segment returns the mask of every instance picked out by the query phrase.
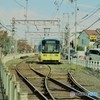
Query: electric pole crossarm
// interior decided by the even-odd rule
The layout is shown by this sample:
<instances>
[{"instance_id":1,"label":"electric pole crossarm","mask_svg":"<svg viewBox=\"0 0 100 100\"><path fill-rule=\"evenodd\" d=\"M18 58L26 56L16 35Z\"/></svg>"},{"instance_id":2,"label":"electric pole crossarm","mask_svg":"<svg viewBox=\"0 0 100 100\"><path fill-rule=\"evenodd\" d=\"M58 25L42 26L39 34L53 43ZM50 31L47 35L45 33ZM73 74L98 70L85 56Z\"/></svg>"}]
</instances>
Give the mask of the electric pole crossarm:
<instances>
[{"instance_id":1,"label":"electric pole crossarm","mask_svg":"<svg viewBox=\"0 0 100 100\"><path fill-rule=\"evenodd\" d=\"M27 23L33 23L34 25L34 22L37 26L37 24L42 25L46 24L44 25L48 24L49 25L59 25L60 21L61 20L14 20L16 24L17 23L24 23L22 24Z\"/></svg>"}]
</instances>

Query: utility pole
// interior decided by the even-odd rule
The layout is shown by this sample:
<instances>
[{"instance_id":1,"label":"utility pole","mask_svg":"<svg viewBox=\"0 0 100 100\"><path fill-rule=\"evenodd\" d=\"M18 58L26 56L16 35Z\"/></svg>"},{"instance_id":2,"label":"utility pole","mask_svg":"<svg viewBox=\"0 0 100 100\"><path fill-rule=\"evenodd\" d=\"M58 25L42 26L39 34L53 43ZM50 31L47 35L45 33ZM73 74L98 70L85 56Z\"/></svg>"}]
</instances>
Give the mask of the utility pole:
<instances>
[{"instance_id":1,"label":"utility pole","mask_svg":"<svg viewBox=\"0 0 100 100\"><path fill-rule=\"evenodd\" d=\"M26 0L26 13L25 18L27 21L28 9L28 0Z\"/></svg>"},{"instance_id":2,"label":"utility pole","mask_svg":"<svg viewBox=\"0 0 100 100\"><path fill-rule=\"evenodd\" d=\"M65 36L65 51L64 49L65 53L69 53L68 54L68 61L70 64L70 34L69 21L69 13L67 13L68 17L67 15L68 19L68 21L66 26L65 29L66 29ZM67 52L66 51L67 49Z\"/></svg>"},{"instance_id":3,"label":"utility pole","mask_svg":"<svg viewBox=\"0 0 100 100\"><path fill-rule=\"evenodd\" d=\"M26 24L26 29L27 32L26 32L25 33L25 40L27 40L27 33L28 32L29 30L27 19L28 17L28 0L26 0L26 12L25 16Z\"/></svg>"},{"instance_id":4,"label":"utility pole","mask_svg":"<svg viewBox=\"0 0 100 100\"><path fill-rule=\"evenodd\" d=\"M16 43L15 38L15 18L13 16L12 21L12 39L11 52L14 53L15 53L16 50L15 41Z\"/></svg>"},{"instance_id":5,"label":"utility pole","mask_svg":"<svg viewBox=\"0 0 100 100\"><path fill-rule=\"evenodd\" d=\"M77 52L77 0L75 0L75 52Z\"/></svg>"},{"instance_id":6,"label":"utility pole","mask_svg":"<svg viewBox=\"0 0 100 100\"><path fill-rule=\"evenodd\" d=\"M31 52L32 53L33 46L32 42L32 38L31 36L30 40Z\"/></svg>"},{"instance_id":7,"label":"utility pole","mask_svg":"<svg viewBox=\"0 0 100 100\"><path fill-rule=\"evenodd\" d=\"M68 60L70 64L70 33L69 20L69 12L68 15Z\"/></svg>"},{"instance_id":8,"label":"utility pole","mask_svg":"<svg viewBox=\"0 0 100 100\"><path fill-rule=\"evenodd\" d=\"M58 33L60 36L60 41L62 37L61 35L60 26L60 19L58 19L58 26L59 30Z\"/></svg>"},{"instance_id":9,"label":"utility pole","mask_svg":"<svg viewBox=\"0 0 100 100\"><path fill-rule=\"evenodd\" d=\"M70 33L69 20L69 13L67 13L68 15L68 34L67 32L68 36L68 39L67 40L68 42L67 41L68 50L68 61L70 64Z\"/></svg>"}]
</instances>

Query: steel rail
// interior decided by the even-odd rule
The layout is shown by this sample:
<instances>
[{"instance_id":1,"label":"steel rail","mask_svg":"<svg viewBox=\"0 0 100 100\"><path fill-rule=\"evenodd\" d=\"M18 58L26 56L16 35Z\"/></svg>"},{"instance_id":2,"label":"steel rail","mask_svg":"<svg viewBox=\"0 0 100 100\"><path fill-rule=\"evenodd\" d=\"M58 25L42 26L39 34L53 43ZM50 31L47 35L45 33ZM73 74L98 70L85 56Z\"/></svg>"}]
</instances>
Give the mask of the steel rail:
<instances>
[{"instance_id":1,"label":"steel rail","mask_svg":"<svg viewBox=\"0 0 100 100\"><path fill-rule=\"evenodd\" d=\"M39 97L44 100L48 100L48 98L52 100L56 100L54 98L49 92L47 88L47 80L48 78L46 75L45 80L45 85L46 83L45 88L47 92L46 93L47 97L40 92L37 88L33 86L34 85L30 83L27 78L22 75L18 70L16 67L16 72L17 72L19 76L21 76L24 81L33 92L35 91L36 93L40 93L37 95L41 95ZM39 74L41 77L45 77L43 75ZM51 71L51 68L48 74L49 77L49 75ZM24 61L25 61L25 60L24 59ZM23 62L23 61L22 60L22 62ZM21 63L21 62L20 61L20 63ZM18 63L18 65L19 65L19 64ZM50 68L50 67L49 66L49 68Z\"/></svg>"},{"instance_id":2,"label":"steel rail","mask_svg":"<svg viewBox=\"0 0 100 100\"><path fill-rule=\"evenodd\" d=\"M75 93L80 94L79 97L81 97L83 99L84 98L86 100L96 100L96 99L89 96L85 93L83 94L84 93L68 85L66 85L63 83L58 81L58 80L48 77L48 79L57 84L60 86L61 86L65 89L70 91L74 91ZM31 70L32 70L39 75L44 76L42 77L46 77L47 76L37 71L30 66ZM82 94L82 95L81 96L81 94Z\"/></svg>"},{"instance_id":3,"label":"steel rail","mask_svg":"<svg viewBox=\"0 0 100 100\"><path fill-rule=\"evenodd\" d=\"M48 100L48 98L43 95L31 82L30 84L30 81L17 70L19 69L16 69L16 71L18 74L23 80L32 91L34 93L35 92L37 96L38 97L44 100Z\"/></svg>"},{"instance_id":4,"label":"steel rail","mask_svg":"<svg viewBox=\"0 0 100 100\"><path fill-rule=\"evenodd\" d=\"M50 72L49 71L48 79L52 81L52 82L56 82L55 83L60 85L61 86L66 89L68 89L75 92L79 94L80 94L83 93L78 90L74 88L64 84L65 83L62 83L54 79L49 77L50 76ZM23 79L25 82L28 82L30 83L27 83L27 85L31 84L31 86L29 86L31 90L35 91L33 90L38 91L37 88L34 87L27 79L25 76ZM97 100L91 97L86 94L82 95L81 98L83 98L91 100ZM45 77L47 76L39 72L35 71L35 73L39 74L41 76ZM44 100L49 100L43 95L46 99ZM22 73L18 72L19 75ZM25 61L24 59L22 62ZM31 67L30 68L34 71ZM23 77L23 75L20 76ZM33 87L34 88L31 87L32 85ZM27 60L27 59L26 58L26 60ZM21 63L21 62L20 61L20 63ZM19 64L18 63L18 65L19 65ZM17 72L17 69L16 70ZM46 80L46 79L45 78L45 80ZM52 97L53 97L53 96L52 95ZM80 96L79 95L79 97L80 97Z\"/></svg>"},{"instance_id":5,"label":"steel rail","mask_svg":"<svg viewBox=\"0 0 100 100\"><path fill-rule=\"evenodd\" d=\"M45 78L45 83L46 91L47 91L49 96L50 96L52 100L56 100L50 91L48 87L48 77L50 77L51 72L51 68L48 64L49 72L48 74Z\"/></svg>"},{"instance_id":6,"label":"steel rail","mask_svg":"<svg viewBox=\"0 0 100 100\"><path fill-rule=\"evenodd\" d=\"M65 83L59 82L59 81L52 78L50 78L50 80L56 83L61 86L67 90L75 92L75 93L80 95L77 95L83 99L88 100L97 100L93 98L82 92L81 92L78 90L68 85L63 84ZM82 95L81 96L81 94L82 94Z\"/></svg>"},{"instance_id":7,"label":"steel rail","mask_svg":"<svg viewBox=\"0 0 100 100\"><path fill-rule=\"evenodd\" d=\"M71 82L72 86L73 86L80 91L86 93L88 96L88 94L90 91L85 88L76 81L70 72L68 72L68 80ZM91 96L91 97L97 99L95 100L100 100L100 97L95 96Z\"/></svg>"},{"instance_id":8,"label":"steel rail","mask_svg":"<svg viewBox=\"0 0 100 100\"><path fill-rule=\"evenodd\" d=\"M25 76L20 73L20 71L18 71L18 67L20 63L21 64L23 62L28 60L29 58L24 57L26 58L17 64L15 69L17 73L23 80L33 93L35 93L37 96L38 97L44 100L48 100L48 98L43 95L33 84L29 82L29 81Z\"/></svg>"},{"instance_id":9,"label":"steel rail","mask_svg":"<svg viewBox=\"0 0 100 100\"><path fill-rule=\"evenodd\" d=\"M74 78L70 72L68 72L68 79L69 81L72 85L73 86L77 89L82 92L88 93L88 90L86 89L77 82Z\"/></svg>"},{"instance_id":10,"label":"steel rail","mask_svg":"<svg viewBox=\"0 0 100 100\"><path fill-rule=\"evenodd\" d=\"M46 90L48 93L48 94L52 100L56 100L50 91L48 87L48 77L46 75L45 80L45 84Z\"/></svg>"},{"instance_id":11,"label":"steel rail","mask_svg":"<svg viewBox=\"0 0 100 100\"><path fill-rule=\"evenodd\" d=\"M30 69L33 71L37 74L43 77L45 77L45 88L47 92L48 98L50 98L52 100L56 100L52 94L50 92L48 88L48 84L47 86L48 82L48 77L50 76L51 70L50 66L48 66L50 70L48 74L46 75L42 74L38 72L29 65Z\"/></svg>"}]
</instances>

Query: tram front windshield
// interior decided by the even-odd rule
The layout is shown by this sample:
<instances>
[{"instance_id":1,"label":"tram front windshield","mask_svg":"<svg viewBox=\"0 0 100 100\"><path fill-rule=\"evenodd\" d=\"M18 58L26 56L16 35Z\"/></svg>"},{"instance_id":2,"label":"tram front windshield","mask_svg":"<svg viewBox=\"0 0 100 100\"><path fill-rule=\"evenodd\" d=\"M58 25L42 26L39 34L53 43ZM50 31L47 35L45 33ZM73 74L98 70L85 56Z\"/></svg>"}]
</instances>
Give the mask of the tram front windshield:
<instances>
[{"instance_id":1,"label":"tram front windshield","mask_svg":"<svg viewBox=\"0 0 100 100\"><path fill-rule=\"evenodd\" d=\"M42 52L45 53L58 53L60 50L60 42L56 40L46 40L48 41L45 40L43 41L42 42Z\"/></svg>"}]
</instances>

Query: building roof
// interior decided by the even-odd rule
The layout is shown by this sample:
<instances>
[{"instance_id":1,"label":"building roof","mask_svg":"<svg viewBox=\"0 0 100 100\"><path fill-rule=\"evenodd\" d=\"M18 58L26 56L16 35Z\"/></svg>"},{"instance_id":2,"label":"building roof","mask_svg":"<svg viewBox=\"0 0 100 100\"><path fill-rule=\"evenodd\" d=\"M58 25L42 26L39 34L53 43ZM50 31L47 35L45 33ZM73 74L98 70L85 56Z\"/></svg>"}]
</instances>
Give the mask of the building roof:
<instances>
[{"instance_id":1,"label":"building roof","mask_svg":"<svg viewBox=\"0 0 100 100\"><path fill-rule=\"evenodd\" d=\"M98 37L99 36L100 38L100 36L97 32L96 30L85 30L86 34L90 36L90 35L94 35Z\"/></svg>"},{"instance_id":2,"label":"building roof","mask_svg":"<svg viewBox=\"0 0 100 100\"><path fill-rule=\"evenodd\" d=\"M96 30L84 30L81 32L79 32L79 34L78 39L82 33L85 32L88 36L93 35L94 35L99 38L100 38L100 35L97 31L99 28Z\"/></svg>"}]
</instances>

